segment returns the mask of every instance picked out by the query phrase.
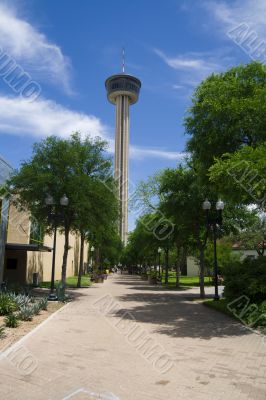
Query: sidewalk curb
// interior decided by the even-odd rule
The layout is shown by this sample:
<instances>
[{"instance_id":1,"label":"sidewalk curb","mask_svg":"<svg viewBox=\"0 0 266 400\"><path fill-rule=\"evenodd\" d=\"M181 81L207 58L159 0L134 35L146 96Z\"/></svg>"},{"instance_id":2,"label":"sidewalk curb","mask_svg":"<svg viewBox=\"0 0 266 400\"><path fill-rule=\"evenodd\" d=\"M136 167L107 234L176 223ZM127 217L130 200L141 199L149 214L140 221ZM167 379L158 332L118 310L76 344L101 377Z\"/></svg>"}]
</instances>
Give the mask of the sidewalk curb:
<instances>
[{"instance_id":1,"label":"sidewalk curb","mask_svg":"<svg viewBox=\"0 0 266 400\"><path fill-rule=\"evenodd\" d=\"M24 336L16 342L9 347L4 350L0 351L0 361L4 358L6 357L17 348L21 346L28 338L34 334L58 314L64 310L71 304L73 303L69 302L56 311L34 328Z\"/></svg>"}]
</instances>

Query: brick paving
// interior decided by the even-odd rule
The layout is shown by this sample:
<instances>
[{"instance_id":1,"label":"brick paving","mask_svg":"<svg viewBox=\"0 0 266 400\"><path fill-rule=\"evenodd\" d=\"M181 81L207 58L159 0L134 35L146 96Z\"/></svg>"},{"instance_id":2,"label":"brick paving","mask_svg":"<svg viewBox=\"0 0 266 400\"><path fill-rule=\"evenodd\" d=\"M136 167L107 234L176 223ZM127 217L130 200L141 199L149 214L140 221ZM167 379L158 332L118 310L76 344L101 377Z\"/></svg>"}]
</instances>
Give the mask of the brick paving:
<instances>
[{"instance_id":1,"label":"brick paving","mask_svg":"<svg viewBox=\"0 0 266 400\"><path fill-rule=\"evenodd\" d=\"M150 286L136 277L125 275L115 275L103 283L87 289L75 290L75 301L67 305L23 340L0 355L0 400L86 400L90 399L129 400L193 399L198 400L266 400L266 339L246 329L237 322L192 300L195 289L184 291L168 291L161 288Z\"/></svg>"}]
</instances>

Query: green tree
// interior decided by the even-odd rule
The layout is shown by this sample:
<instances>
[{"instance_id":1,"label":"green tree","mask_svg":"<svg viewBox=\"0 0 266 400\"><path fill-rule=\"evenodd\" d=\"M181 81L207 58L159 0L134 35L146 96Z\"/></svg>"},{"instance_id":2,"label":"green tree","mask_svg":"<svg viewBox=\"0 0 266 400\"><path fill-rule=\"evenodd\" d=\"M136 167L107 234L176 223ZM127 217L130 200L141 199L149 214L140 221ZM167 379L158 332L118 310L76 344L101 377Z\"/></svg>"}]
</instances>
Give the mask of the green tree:
<instances>
[{"instance_id":1,"label":"green tree","mask_svg":"<svg viewBox=\"0 0 266 400\"><path fill-rule=\"evenodd\" d=\"M86 240L92 242L97 248L97 255L101 256L97 261L102 263L102 257L107 258L107 251L110 257L112 251L119 247L117 228L118 214L118 203L115 194L114 180L113 177L108 175L102 178L106 179L103 181L93 176L85 176L85 180L82 186L84 190L82 192L80 196L80 200L83 206L76 210L74 225L74 231L77 231L80 235L81 240L79 269L77 286L80 287L83 268L83 264L84 244Z\"/></svg>"},{"instance_id":2,"label":"green tree","mask_svg":"<svg viewBox=\"0 0 266 400\"><path fill-rule=\"evenodd\" d=\"M232 244L233 244L231 239L230 242L225 241L222 239L217 242L217 258L219 271L219 274L223 275L223 272L225 268L230 268L230 264L231 265L239 261L241 256L239 253L234 253L233 251ZM213 275L213 243L209 242L205 252L205 261L206 267L209 272L209 275Z\"/></svg>"},{"instance_id":3,"label":"green tree","mask_svg":"<svg viewBox=\"0 0 266 400\"><path fill-rule=\"evenodd\" d=\"M200 276L200 293L201 299L205 297L204 283L205 265L204 252L206 247L208 235L208 231L206 227L205 217L201 207L206 195L206 189L199 184L198 177L194 170L188 167L180 166L175 169L165 169L159 178L160 184L160 208L165 215L171 218L176 228L174 234L178 254L189 246L193 248L197 248L199 252Z\"/></svg>"},{"instance_id":4,"label":"green tree","mask_svg":"<svg viewBox=\"0 0 266 400\"><path fill-rule=\"evenodd\" d=\"M19 208L30 211L33 217L42 222L46 228L47 232L51 232L52 226L48 216L47 207L45 204L45 199L48 193L53 196L56 202L55 211L58 215L62 212L59 205L59 200L64 193L69 198L69 205L65 208L60 226L65 235L65 239L62 266L62 282L65 286L67 260L69 245L69 235L71 231L77 229L77 221L81 219L81 210L85 209L89 212L87 203L95 201L97 197L93 192L96 182L103 181L110 173L111 165L111 161L105 157L106 142L98 138L94 139L87 137L83 140L79 134L73 134L70 139L63 139L53 136L49 137L42 141L34 145L31 159L22 163L20 170L16 172L10 180L8 184L12 191L16 196L16 203ZM86 224L79 228L81 232L89 229L89 224L93 218L90 214L90 218L86 219ZM85 194L90 194L89 199Z\"/></svg>"},{"instance_id":5,"label":"green tree","mask_svg":"<svg viewBox=\"0 0 266 400\"><path fill-rule=\"evenodd\" d=\"M176 251L176 266L177 286L179 271L186 258L188 251L196 253L199 257L200 271L200 294L202 298L205 296L204 289L205 261L205 252L208 238L212 239L212 232L206 224L206 219L205 214L202 209L202 204L206 196L213 200L217 201L217 195L213 193L208 185L203 185L198 175L194 169L187 165L183 165L173 169L167 169L156 175L156 179L150 179L147 184L140 187L145 187L144 198L145 205L151 204L151 208L157 207L157 211L167 219L172 222L174 228L170 238L171 245L170 246L171 250L175 245ZM228 203L223 213L224 218L222 227L218 231L218 236L221 237L230 233L235 233L249 225L252 220L252 213L243 206ZM159 246L164 247L163 240ZM154 198L157 191L157 200ZM150 184L151 187L150 192L148 187Z\"/></svg>"},{"instance_id":6,"label":"green tree","mask_svg":"<svg viewBox=\"0 0 266 400\"><path fill-rule=\"evenodd\" d=\"M252 249L256 250L259 256L264 256L265 252L266 242L266 223L265 216L261 217L258 217L255 223L251 226L246 229L242 230L236 237L237 240L240 244L242 248L248 250Z\"/></svg>"},{"instance_id":7,"label":"green tree","mask_svg":"<svg viewBox=\"0 0 266 400\"><path fill-rule=\"evenodd\" d=\"M266 183L265 179L266 169L266 143L262 143L256 147L246 146L232 154L226 153L220 159L216 158L214 165L210 167L209 173L211 182L215 184L221 194L227 199L236 203L251 204L256 204L261 210L265 210L266 198Z\"/></svg>"},{"instance_id":8,"label":"green tree","mask_svg":"<svg viewBox=\"0 0 266 400\"><path fill-rule=\"evenodd\" d=\"M226 153L233 152L243 147L243 145L256 146L266 140L266 66L257 62L251 62L250 64L242 65L232 68L226 72L218 74L213 74L203 81L196 89L192 101L192 105L185 119L185 125L186 133L191 136L187 144L188 151L192 153L193 159L196 161L197 169L205 174L208 169L213 163L215 157L219 157Z\"/></svg>"}]
</instances>

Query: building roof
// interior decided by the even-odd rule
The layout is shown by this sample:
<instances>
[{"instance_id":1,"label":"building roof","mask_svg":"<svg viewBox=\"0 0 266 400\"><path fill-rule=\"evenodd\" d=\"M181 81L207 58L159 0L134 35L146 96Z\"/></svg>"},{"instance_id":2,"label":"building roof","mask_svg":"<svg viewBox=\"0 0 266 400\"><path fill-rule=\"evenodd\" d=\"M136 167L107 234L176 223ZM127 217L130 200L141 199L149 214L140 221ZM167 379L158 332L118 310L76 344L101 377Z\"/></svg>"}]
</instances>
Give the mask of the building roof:
<instances>
[{"instance_id":1,"label":"building roof","mask_svg":"<svg viewBox=\"0 0 266 400\"><path fill-rule=\"evenodd\" d=\"M36 244L29 244L11 243L6 243L6 247L5 245L6 250L21 251L34 251L47 252L51 252L52 250L52 248L47 246Z\"/></svg>"}]
</instances>

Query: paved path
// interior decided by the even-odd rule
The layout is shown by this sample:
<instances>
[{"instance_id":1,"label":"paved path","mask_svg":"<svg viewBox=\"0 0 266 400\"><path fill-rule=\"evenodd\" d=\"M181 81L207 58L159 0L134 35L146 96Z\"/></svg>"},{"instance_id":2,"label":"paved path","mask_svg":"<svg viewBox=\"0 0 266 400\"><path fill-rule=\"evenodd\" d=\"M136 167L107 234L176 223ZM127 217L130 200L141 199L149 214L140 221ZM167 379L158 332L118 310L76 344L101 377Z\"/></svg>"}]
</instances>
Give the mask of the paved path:
<instances>
[{"instance_id":1,"label":"paved path","mask_svg":"<svg viewBox=\"0 0 266 400\"><path fill-rule=\"evenodd\" d=\"M116 275L105 282L86 289L75 291L78 300L67 305L23 341L0 357L0 399L7 400L86 400L90 399L137 400L185 399L220 400L266 400L266 343L262 337L250 332L231 319L192 301L190 297L193 291L172 292L147 285L137 277Z\"/></svg>"}]
</instances>

